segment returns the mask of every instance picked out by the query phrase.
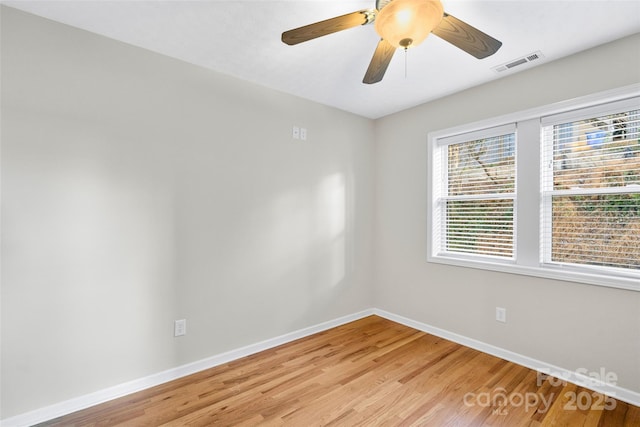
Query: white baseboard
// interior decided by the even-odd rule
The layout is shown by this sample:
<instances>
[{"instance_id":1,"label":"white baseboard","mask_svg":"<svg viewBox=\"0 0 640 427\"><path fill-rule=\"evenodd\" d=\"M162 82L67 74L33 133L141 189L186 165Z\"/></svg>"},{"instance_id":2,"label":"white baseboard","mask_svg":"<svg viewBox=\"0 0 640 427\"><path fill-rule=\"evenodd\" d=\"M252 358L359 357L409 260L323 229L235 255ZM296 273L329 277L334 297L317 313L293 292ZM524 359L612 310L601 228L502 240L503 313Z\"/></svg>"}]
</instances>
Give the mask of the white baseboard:
<instances>
[{"instance_id":1,"label":"white baseboard","mask_svg":"<svg viewBox=\"0 0 640 427\"><path fill-rule=\"evenodd\" d=\"M85 395L2 420L0 426L5 427L26 427L65 415L136 392L143 390L250 355L341 325L348 323L373 314L373 309L368 309L360 312L338 318L276 337L174 368L142 378Z\"/></svg>"},{"instance_id":2,"label":"white baseboard","mask_svg":"<svg viewBox=\"0 0 640 427\"><path fill-rule=\"evenodd\" d=\"M139 391L146 389L207 369L247 356L335 327L372 315L376 315L407 326L495 356L607 395L640 407L640 393L609 384L598 382L586 375L565 369L507 350L420 322L379 309L372 308L289 333L168 370L139 379L68 400L0 421L1 427L18 427L29 426L52 419Z\"/></svg>"},{"instance_id":3,"label":"white baseboard","mask_svg":"<svg viewBox=\"0 0 640 427\"><path fill-rule=\"evenodd\" d=\"M498 347L426 324L378 309L373 308L373 314L404 325L457 343L509 361L537 371L609 396L636 406L640 406L640 393L600 381L591 376L578 372L569 370Z\"/></svg>"}]
</instances>

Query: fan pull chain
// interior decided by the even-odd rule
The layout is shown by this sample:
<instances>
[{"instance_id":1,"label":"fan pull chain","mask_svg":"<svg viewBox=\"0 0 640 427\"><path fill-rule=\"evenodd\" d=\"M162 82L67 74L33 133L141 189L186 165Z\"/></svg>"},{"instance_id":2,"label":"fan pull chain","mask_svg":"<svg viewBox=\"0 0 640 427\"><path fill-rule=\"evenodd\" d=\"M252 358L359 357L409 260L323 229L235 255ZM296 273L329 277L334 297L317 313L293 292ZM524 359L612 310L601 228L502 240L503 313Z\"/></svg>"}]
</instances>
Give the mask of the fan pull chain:
<instances>
[{"instance_id":1,"label":"fan pull chain","mask_svg":"<svg viewBox=\"0 0 640 427\"><path fill-rule=\"evenodd\" d=\"M407 77L407 53L408 49L406 46L404 49L405 56L404 60L405 59L404 63L405 67L405 80Z\"/></svg>"}]
</instances>

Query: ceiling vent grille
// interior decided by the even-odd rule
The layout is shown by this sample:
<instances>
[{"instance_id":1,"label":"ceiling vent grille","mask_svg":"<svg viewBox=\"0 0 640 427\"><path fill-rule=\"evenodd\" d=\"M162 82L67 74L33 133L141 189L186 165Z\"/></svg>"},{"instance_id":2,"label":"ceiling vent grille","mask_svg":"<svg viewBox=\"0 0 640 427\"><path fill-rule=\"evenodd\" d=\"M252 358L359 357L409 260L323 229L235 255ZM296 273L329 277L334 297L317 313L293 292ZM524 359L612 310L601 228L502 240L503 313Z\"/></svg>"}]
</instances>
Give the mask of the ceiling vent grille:
<instances>
[{"instance_id":1,"label":"ceiling vent grille","mask_svg":"<svg viewBox=\"0 0 640 427\"><path fill-rule=\"evenodd\" d=\"M513 60L501 65L491 68L496 72L500 73L531 62L540 60L545 57L539 50L528 55Z\"/></svg>"}]
</instances>

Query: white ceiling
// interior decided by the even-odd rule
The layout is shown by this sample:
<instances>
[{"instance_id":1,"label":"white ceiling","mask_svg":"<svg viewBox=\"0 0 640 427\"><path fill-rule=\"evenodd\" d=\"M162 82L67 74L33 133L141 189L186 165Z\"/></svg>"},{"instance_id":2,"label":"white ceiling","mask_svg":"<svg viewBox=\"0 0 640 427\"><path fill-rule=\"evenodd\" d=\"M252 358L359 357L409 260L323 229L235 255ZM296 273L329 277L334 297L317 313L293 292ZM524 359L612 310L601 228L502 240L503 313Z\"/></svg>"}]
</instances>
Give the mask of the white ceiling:
<instances>
[{"instance_id":1,"label":"white ceiling","mask_svg":"<svg viewBox=\"0 0 640 427\"><path fill-rule=\"evenodd\" d=\"M405 53L397 51L382 82L370 86L361 82L379 38L372 25L357 27L294 46L287 46L279 40L283 31L358 10L375 7L375 0L361 1L294 0L276 1L184 1L42 1L2 0L3 4L246 80L370 118L377 118L486 82L605 43L640 32L640 0L547 0L473 1L443 0L445 11L502 41L504 45L496 54L483 60L478 60L433 35L422 44ZM545 59L497 74L492 68L536 51L541 51ZM628 55L640 55L640 48Z\"/></svg>"}]
</instances>

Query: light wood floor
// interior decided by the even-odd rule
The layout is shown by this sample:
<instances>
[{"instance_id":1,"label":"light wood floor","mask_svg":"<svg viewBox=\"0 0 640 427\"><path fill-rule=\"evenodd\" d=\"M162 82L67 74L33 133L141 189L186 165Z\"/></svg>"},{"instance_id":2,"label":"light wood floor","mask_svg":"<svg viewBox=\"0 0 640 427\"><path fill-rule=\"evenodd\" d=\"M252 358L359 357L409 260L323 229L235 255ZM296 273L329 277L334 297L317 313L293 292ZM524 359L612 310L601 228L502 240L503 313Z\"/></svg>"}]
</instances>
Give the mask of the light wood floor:
<instances>
[{"instance_id":1,"label":"light wood floor","mask_svg":"<svg viewBox=\"0 0 640 427\"><path fill-rule=\"evenodd\" d=\"M481 426L640 426L640 408L616 400L605 400L604 396L571 384L562 384L550 378L539 378L534 371L492 356L375 316L371 316L354 322L156 387L41 424L45 426L252 426L256 425L287 426Z\"/></svg>"}]
</instances>

